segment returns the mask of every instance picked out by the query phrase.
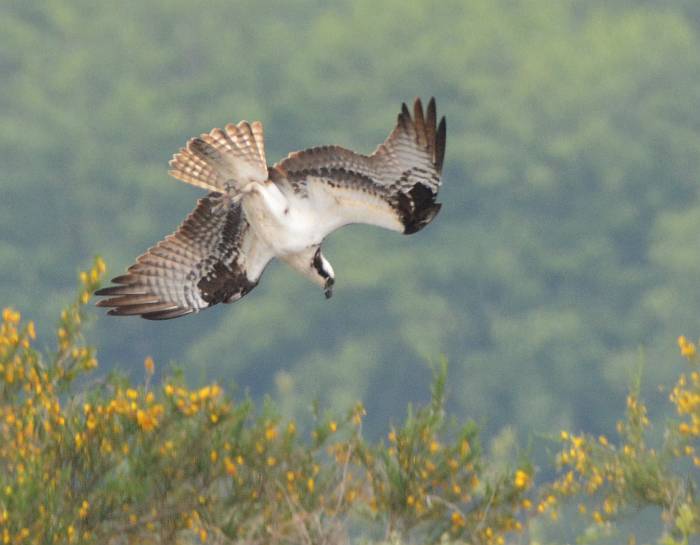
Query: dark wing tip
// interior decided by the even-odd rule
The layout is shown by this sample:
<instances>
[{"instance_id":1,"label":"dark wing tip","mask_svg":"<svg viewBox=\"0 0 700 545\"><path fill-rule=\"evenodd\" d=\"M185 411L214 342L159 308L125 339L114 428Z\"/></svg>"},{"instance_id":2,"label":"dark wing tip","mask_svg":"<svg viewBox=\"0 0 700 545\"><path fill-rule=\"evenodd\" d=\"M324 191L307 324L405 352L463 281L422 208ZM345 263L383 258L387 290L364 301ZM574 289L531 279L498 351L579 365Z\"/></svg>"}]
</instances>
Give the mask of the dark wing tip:
<instances>
[{"instance_id":1,"label":"dark wing tip","mask_svg":"<svg viewBox=\"0 0 700 545\"><path fill-rule=\"evenodd\" d=\"M422 102L420 97L415 97L414 100L414 112L415 116L419 115L418 112L420 111L421 118L423 113L423 109Z\"/></svg>"},{"instance_id":2,"label":"dark wing tip","mask_svg":"<svg viewBox=\"0 0 700 545\"><path fill-rule=\"evenodd\" d=\"M129 316L140 315L145 318L150 319L160 319L173 318L193 312L193 309L183 308L173 304L164 302L156 302L154 303L144 303L121 305L114 307L108 311L108 315L119 316Z\"/></svg>"},{"instance_id":3,"label":"dark wing tip","mask_svg":"<svg viewBox=\"0 0 700 545\"><path fill-rule=\"evenodd\" d=\"M195 310L164 300L156 294L151 292L145 287L134 284L126 285L121 284L96 290L95 295L106 297L96 303L96 307L110 307L108 314L114 316L129 316L140 315L144 318L160 320L174 318L191 313ZM112 280L115 282L120 279L125 280L129 275L125 275Z\"/></svg>"},{"instance_id":4,"label":"dark wing tip","mask_svg":"<svg viewBox=\"0 0 700 545\"><path fill-rule=\"evenodd\" d=\"M435 98L434 96L429 99L427 110L427 112L428 118L433 117L431 118L435 119L436 107L436 103Z\"/></svg>"},{"instance_id":5,"label":"dark wing tip","mask_svg":"<svg viewBox=\"0 0 700 545\"><path fill-rule=\"evenodd\" d=\"M405 102L402 102L401 112L398 117L398 124L404 128L405 131L411 121L411 116L407 106Z\"/></svg>"},{"instance_id":6,"label":"dark wing tip","mask_svg":"<svg viewBox=\"0 0 700 545\"><path fill-rule=\"evenodd\" d=\"M446 146L446 120L444 116L440 119L435 139L435 165L437 172L441 174L443 165Z\"/></svg>"},{"instance_id":7,"label":"dark wing tip","mask_svg":"<svg viewBox=\"0 0 700 545\"><path fill-rule=\"evenodd\" d=\"M135 281L134 280L134 276L130 274L126 273L128 274L121 275L116 277L111 280L112 283L117 284L130 284Z\"/></svg>"},{"instance_id":8,"label":"dark wing tip","mask_svg":"<svg viewBox=\"0 0 700 545\"><path fill-rule=\"evenodd\" d=\"M187 315L192 313L195 311L192 309L188 309L179 307L172 310L166 311L162 311L146 313L141 315L142 318L149 320L165 320L172 319Z\"/></svg>"},{"instance_id":9,"label":"dark wing tip","mask_svg":"<svg viewBox=\"0 0 700 545\"><path fill-rule=\"evenodd\" d=\"M98 290L94 292L94 295L101 296L135 295L146 295L146 290L135 285L127 285L121 284L119 285L106 287ZM112 282L120 284L114 280Z\"/></svg>"},{"instance_id":10,"label":"dark wing tip","mask_svg":"<svg viewBox=\"0 0 700 545\"><path fill-rule=\"evenodd\" d=\"M425 118L427 130L430 132L433 142L436 129L436 111L435 98L431 97L428 103L428 106L426 112L426 118Z\"/></svg>"},{"instance_id":11,"label":"dark wing tip","mask_svg":"<svg viewBox=\"0 0 700 545\"><path fill-rule=\"evenodd\" d=\"M416 97L414 101L414 115L413 115L416 140L420 146L427 146L430 151L432 144L430 140L430 132L426 127L422 103L420 98Z\"/></svg>"}]
</instances>

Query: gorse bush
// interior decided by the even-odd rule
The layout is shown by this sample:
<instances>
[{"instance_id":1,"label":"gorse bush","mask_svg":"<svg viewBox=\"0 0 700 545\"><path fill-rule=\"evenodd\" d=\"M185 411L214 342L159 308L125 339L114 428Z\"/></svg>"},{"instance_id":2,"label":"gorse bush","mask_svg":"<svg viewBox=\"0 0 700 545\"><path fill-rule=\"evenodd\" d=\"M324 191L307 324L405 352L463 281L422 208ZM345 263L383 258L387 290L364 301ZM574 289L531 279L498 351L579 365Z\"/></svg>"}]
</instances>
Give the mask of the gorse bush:
<instances>
[{"instance_id":1,"label":"gorse bush","mask_svg":"<svg viewBox=\"0 0 700 545\"><path fill-rule=\"evenodd\" d=\"M0 543L173 543L177 542L328 543L346 538L353 519L383 535L437 542L444 534L478 543L504 543L506 533L522 530L521 516L530 482L530 469L490 474L483 460L474 425L451 429L443 413L445 368L436 373L432 404L409 413L404 425L391 429L385 441L373 445L362 437L363 408L359 403L343 418L317 415L310 433L302 434L293 420L284 420L269 403L259 413L248 399L230 399L216 383L191 391L179 376L167 375L154 385L154 362L148 357L144 363L145 381L138 385L117 374L93 380L88 374L98 366L94 349L84 345L80 331L85 318L85 307L105 268L98 258L92 270L80 274L81 288L77 299L62 312L57 334L59 344L55 353L41 354L32 345L35 335L33 322L22 323L19 312L6 308L0 332Z\"/></svg>"},{"instance_id":2,"label":"gorse bush","mask_svg":"<svg viewBox=\"0 0 700 545\"><path fill-rule=\"evenodd\" d=\"M590 517L598 529L589 531L592 535L612 532L612 523L623 515L652 505L660 511L663 530L661 542L668 545L688 544L691 536L700 534L700 503L697 497L700 457L696 451L700 437L700 362L695 344L682 336L677 339L681 354L690 365L690 374L682 373L669 393L669 401L673 404L677 417L666 422L661 434L652 428L644 402L639 398L638 385L627 396L625 417L617 422L617 441L613 442L603 435L596 437L589 434L576 435L563 430L559 436L563 447L555 460L561 475L550 487L559 498L591 497L592 507L579 502L578 509L582 515Z\"/></svg>"},{"instance_id":3,"label":"gorse bush","mask_svg":"<svg viewBox=\"0 0 700 545\"><path fill-rule=\"evenodd\" d=\"M247 398L233 399L215 383L191 390L177 373L166 374L156 383L153 359L144 360L144 379L139 385L116 373L103 377L92 374L98 366L95 349L86 345L81 334L87 304L106 267L98 258L91 270L80 274L81 287L75 301L60 314L55 352L35 350L35 325L10 308L4 310L0 327L0 543L308 543L339 543L354 538L422 543L446 541L486 544L529 541L530 521L538 516L554 525L562 503L578 502L594 527L611 529L613 520L633 507L658 505L667 543L686 543L698 530L698 504L693 494L699 458L695 450L700 431L700 364L693 344L681 338L681 348L693 368L689 376L682 375L670 396L678 411L680 421L667 424L661 449L649 448L646 437L650 424L643 404L634 393L629 396L626 416L619 423L620 442L562 432L556 481L535 486L535 468L525 460L505 468L485 458L474 424L452 425L444 414L446 366L436 369L430 405L409 411L403 424L389 428L386 438L374 444L363 437L364 407L359 403L341 417L318 412L306 433L292 420L283 418L269 402L259 409Z\"/></svg>"}]
</instances>

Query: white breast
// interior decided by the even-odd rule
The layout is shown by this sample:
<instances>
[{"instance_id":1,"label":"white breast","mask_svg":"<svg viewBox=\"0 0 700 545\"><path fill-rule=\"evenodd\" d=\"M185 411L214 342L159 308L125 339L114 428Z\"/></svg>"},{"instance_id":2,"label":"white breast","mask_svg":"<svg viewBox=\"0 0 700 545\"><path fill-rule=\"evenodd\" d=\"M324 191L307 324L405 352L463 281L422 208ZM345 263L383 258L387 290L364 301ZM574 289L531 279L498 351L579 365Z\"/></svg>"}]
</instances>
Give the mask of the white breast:
<instances>
[{"instance_id":1,"label":"white breast","mask_svg":"<svg viewBox=\"0 0 700 545\"><path fill-rule=\"evenodd\" d=\"M282 256L299 252L311 246L320 244L329 231L328 226L338 221L323 207L319 208L313 200L292 195L286 196L273 184L266 184L245 195L242 202L248 221L261 239L274 251L275 255Z\"/></svg>"}]
</instances>

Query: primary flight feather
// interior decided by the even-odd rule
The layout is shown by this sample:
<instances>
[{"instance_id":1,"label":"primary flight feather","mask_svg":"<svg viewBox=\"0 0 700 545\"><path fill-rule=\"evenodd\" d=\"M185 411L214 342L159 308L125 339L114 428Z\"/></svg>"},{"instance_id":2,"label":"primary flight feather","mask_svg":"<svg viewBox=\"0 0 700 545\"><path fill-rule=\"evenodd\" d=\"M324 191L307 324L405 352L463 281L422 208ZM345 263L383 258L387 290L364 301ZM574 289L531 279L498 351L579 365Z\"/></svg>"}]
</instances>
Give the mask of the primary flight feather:
<instances>
[{"instance_id":1,"label":"primary flight feather","mask_svg":"<svg viewBox=\"0 0 700 545\"><path fill-rule=\"evenodd\" d=\"M106 297L97 306L110 307L111 315L138 315L148 319L169 319L192 313L217 304L237 301L255 287L270 260L277 257L323 288L326 297L330 297L335 279L333 268L321 252L322 241L334 230L351 223L371 224L407 234L415 233L432 221L442 206L437 201L446 142L445 117L437 121L435 101L432 97L424 111L420 98L415 100L412 115L403 103L396 126L384 142L369 157L338 146L322 146L292 153L271 167L266 163L262 126L260 122L231 124L190 140L170 161L170 174L176 178L209 191L176 231L141 255L125 274L112 279L113 286L98 290L95 294Z\"/></svg>"}]
</instances>

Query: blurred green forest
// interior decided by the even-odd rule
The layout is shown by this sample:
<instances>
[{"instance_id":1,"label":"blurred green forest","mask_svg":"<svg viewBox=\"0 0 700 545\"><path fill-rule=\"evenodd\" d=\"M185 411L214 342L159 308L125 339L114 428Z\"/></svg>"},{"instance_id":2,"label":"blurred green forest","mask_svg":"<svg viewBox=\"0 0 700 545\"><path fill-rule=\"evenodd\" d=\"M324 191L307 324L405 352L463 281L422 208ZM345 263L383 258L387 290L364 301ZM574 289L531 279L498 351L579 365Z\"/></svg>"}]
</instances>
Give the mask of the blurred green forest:
<instances>
[{"instance_id":1,"label":"blurred green forest","mask_svg":"<svg viewBox=\"0 0 700 545\"><path fill-rule=\"evenodd\" d=\"M424 400L431 362L444 354L450 362L451 413L473 417L492 433L510 423L520 432L564 427L603 433L612 430L631 374L644 361L662 361L681 333L695 337L700 330L699 254L700 90L700 5L693 1L445 0L441 2L192 1L96 3L85 0L59 0L48 3L4 1L0 8L0 299L46 326L70 297L78 265L100 253L116 276L150 245L174 230L202 193L166 176L167 160L189 137L231 121L259 119L265 124L267 155L270 164L295 149L331 142L369 153L390 132L401 102L434 95L449 124L441 215L428 229L410 238L359 225L335 233L324 246L337 274L336 294L328 303L318 288L277 263L268 268L259 287L236 305L222 305L194 317L161 323L107 317L94 308L94 334L103 368L124 368L150 354L159 362L179 361L193 380L234 382L257 397L269 392L288 414L306 415L311 398L341 410L361 398L378 423L402 415L407 402ZM664 382L675 373L670 367L645 367L647 385Z\"/></svg>"}]
</instances>

